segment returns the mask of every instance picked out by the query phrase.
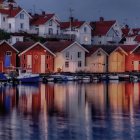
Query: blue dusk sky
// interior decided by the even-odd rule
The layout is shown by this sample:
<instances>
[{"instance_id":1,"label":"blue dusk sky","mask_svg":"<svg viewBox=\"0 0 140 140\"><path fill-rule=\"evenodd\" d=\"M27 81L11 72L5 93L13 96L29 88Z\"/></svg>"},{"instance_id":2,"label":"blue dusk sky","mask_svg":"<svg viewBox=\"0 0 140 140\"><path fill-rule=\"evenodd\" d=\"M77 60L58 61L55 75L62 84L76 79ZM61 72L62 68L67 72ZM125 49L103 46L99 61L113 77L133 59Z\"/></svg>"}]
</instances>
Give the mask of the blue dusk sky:
<instances>
[{"instance_id":1,"label":"blue dusk sky","mask_svg":"<svg viewBox=\"0 0 140 140\"><path fill-rule=\"evenodd\" d=\"M140 26L140 0L16 0L18 4L19 4L28 11L33 12L33 11L40 12L43 10L49 13L56 13L61 20L67 20L70 14L69 9L72 8L73 10L73 15L74 17L79 19L80 20L87 20L85 21L97 20L102 16L106 19L108 20L113 19L117 19L121 24L126 23L134 27L136 27Z\"/></svg>"}]
</instances>

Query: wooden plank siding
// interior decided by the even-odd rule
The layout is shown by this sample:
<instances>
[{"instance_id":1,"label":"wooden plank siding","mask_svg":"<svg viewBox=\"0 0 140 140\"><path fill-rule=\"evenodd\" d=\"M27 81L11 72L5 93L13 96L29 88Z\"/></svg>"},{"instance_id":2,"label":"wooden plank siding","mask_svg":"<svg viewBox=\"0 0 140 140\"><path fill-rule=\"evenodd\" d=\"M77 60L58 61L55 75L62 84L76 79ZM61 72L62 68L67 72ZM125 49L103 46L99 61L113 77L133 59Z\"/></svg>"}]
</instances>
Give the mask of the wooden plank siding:
<instances>
[{"instance_id":1,"label":"wooden plank siding","mask_svg":"<svg viewBox=\"0 0 140 140\"><path fill-rule=\"evenodd\" d=\"M24 53L20 56L20 64L21 64L20 66L24 69L29 69L33 72L31 73L42 73L41 70L41 63L42 65L41 59L41 55L45 55L45 73L49 72L53 72L54 68L54 56L49 52L43 48L43 47L38 44L31 49ZM27 61L28 63L27 57L28 59L29 55L31 56L32 66L28 65L28 64Z\"/></svg>"},{"instance_id":2,"label":"wooden plank siding","mask_svg":"<svg viewBox=\"0 0 140 140\"><path fill-rule=\"evenodd\" d=\"M5 42L1 44L0 47L0 72L7 72L7 68L4 67L5 60L6 52L9 51L12 53L11 56L11 66L16 67L16 56L17 52L8 44Z\"/></svg>"}]
</instances>

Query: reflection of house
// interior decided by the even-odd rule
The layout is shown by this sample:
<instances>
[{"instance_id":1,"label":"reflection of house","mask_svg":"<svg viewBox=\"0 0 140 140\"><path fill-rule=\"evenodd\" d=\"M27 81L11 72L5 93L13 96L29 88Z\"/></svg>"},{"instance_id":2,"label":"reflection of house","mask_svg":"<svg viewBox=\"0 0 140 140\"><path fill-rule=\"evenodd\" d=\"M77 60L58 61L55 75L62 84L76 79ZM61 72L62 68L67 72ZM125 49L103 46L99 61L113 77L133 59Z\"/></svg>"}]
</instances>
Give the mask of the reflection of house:
<instances>
[{"instance_id":1,"label":"reflection of house","mask_svg":"<svg viewBox=\"0 0 140 140\"><path fill-rule=\"evenodd\" d=\"M106 44L117 43L121 40L122 34L121 28L120 27L117 21L113 20L114 21L107 21L103 19L105 18L101 17L100 16L100 21L91 22L90 24L92 28L92 43L98 45L98 44L102 44L104 45Z\"/></svg>"},{"instance_id":2,"label":"reflection of house","mask_svg":"<svg viewBox=\"0 0 140 140\"><path fill-rule=\"evenodd\" d=\"M106 100L107 92L106 85L101 83L97 83L99 84L90 84L86 85L86 98L88 102L89 103L90 103L95 110L101 113L105 113L104 112L106 108L106 104L107 98Z\"/></svg>"},{"instance_id":3,"label":"reflection of house","mask_svg":"<svg viewBox=\"0 0 140 140\"><path fill-rule=\"evenodd\" d=\"M78 43L77 42L65 41L53 41L51 42L46 42L45 45L48 49L52 51L56 55L54 63L54 69L55 73L58 69L60 69L65 72L74 72L82 70L84 70L85 66L85 52L88 52L88 50L86 49Z\"/></svg>"},{"instance_id":4,"label":"reflection of house","mask_svg":"<svg viewBox=\"0 0 140 140\"><path fill-rule=\"evenodd\" d=\"M88 54L87 52L86 59L86 71L93 72L100 72L102 73L107 71L107 58L108 54L101 48L99 47L101 46L92 46L94 47L87 48L89 52Z\"/></svg>"},{"instance_id":5,"label":"reflection of house","mask_svg":"<svg viewBox=\"0 0 140 140\"><path fill-rule=\"evenodd\" d=\"M14 44L14 47L19 51L19 55L18 55L20 59L19 61L20 65L23 69L28 69L32 71L32 73L44 73L53 71L54 60L55 54L53 54L50 50L40 43L38 41L37 43L31 42L16 42L18 43Z\"/></svg>"},{"instance_id":6,"label":"reflection of house","mask_svg":"<svg viewBox=\"0 0 140 140\"><path fill-rule=\"evenodd\" d=\"M1 41L3 42L0 42L0 72L6 72L7 68L14 67L16 67L16 54L18 53L17 49L16 49L5 41Z\"/></svg>"}]
</instances>

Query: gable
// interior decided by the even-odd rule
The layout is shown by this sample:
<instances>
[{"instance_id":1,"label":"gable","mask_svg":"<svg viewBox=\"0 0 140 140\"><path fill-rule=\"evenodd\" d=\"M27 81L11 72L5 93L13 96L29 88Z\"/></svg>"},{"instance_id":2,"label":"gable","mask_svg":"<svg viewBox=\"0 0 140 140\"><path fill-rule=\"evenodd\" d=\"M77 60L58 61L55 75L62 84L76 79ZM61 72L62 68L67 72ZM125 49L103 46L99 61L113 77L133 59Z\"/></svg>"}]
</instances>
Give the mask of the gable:
<instances>
[{"instance_id":1,"label":"gable","mask_svg":"<svg viewBox=\"0 0 140 140\"><path fill-rule=\"evenodd\" d=\"M70 45L66 48L63 50L62 51L62 52L70 49L74 51L75 48L77 48L83 51L88 52L90 52L78 43L76 42L74 42L74 43Z\"/></svg>"}]
</instances>

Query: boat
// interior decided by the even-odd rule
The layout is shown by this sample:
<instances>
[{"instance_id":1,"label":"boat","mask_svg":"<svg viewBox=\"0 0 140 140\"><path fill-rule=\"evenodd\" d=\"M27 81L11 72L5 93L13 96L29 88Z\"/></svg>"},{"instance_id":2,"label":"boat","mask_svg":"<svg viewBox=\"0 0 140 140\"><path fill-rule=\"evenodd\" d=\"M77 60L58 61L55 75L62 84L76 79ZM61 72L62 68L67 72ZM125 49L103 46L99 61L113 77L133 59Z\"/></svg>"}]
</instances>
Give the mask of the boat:
<instances>
[{"instance_id":1,"label":"boat","mask_svg":"<svg viewBox=\"0 0 140 140\"><path fill-rule=\"evenodd\" d=\"M90 82L91 80L90 81L90 76L84 76L82 79L83 82Z\"/></svg>"},{"instance_id":2,"label":"boat","mask_svg":"<svg viewBox=\"0 0 140 140\"><path fill-rule=\"evenodd\" d=\"M119 80L119 76L117 75L109 75L109 80Z\"/></svg>"},{"instance_id":3,"label":"boat","mask_svg":"<svg viewBox=\"0 0 140 140\"><path fill-rule=\"evenodd\" d=\"M124 81L128 81L130 78L130 76L126 74L120 74L119 76L119 80Z\"/></svg>"},{"instance_id":4,"label":"boat","mask_svg":"<svg viewBox=\"0 0 140 140\"><path fill-rule=\"evenodd\" d=\"M7 82L8 80L6 76L2 73L0 73L0 82Z\"/></svg>"},{"instance_id":5,"label":"boat","mask_svg":"<svg viewBox=\"0 0 140 140\"><path fill-rule=\"evenodd\" d=\"M19 69L19 76L17 76L17 80L22 83L35 83L39 82L40 78L39 74L33 74L29 72L21 73Z\"/></svg>"},{"instance_id":6,"label":"boat","mask_svg":"<svg viewBox=\"0 0 140 140\"><path fill-rule=\"evenodd\" d=\"M134 76L130 76L130 81L134 82L138 82L139 79L138 76L132 75Z\"/></svg>"}]
</instances>

